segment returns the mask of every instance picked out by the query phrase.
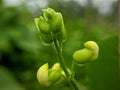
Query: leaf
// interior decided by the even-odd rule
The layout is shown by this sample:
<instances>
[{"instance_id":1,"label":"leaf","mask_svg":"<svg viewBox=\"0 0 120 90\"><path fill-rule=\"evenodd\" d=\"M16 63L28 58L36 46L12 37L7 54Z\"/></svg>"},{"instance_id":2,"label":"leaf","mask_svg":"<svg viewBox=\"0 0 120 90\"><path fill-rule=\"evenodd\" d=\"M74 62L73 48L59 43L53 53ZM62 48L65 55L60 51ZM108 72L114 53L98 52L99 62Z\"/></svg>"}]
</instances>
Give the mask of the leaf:
<instances>
[{"instance_id":1,"label":"leaf","mask_svg":"<svg viewBox=\"0 0 120 90\"><path fill-rule=\"evenodd\" d=\"M95 62L88 66L88 73L90 80L91 90L119 90L119 82L120 84L119 77L119 71L118 66L119 68L118 62L119 64L118 55L118 36L116 35L114 36L112 36L104 40L99 43L100 49L99 59Z\"/></svg>"},{"instance_id":2,"label":"leaf","mask_svg":"<svg viewBox=\"0 0 120 90\"><path fill-rule=\"evenodd\" d=\"M0 67L0 90L25 90L16 80L10 72L5 68L1 66Z\"/></svg>"}]
</instances>

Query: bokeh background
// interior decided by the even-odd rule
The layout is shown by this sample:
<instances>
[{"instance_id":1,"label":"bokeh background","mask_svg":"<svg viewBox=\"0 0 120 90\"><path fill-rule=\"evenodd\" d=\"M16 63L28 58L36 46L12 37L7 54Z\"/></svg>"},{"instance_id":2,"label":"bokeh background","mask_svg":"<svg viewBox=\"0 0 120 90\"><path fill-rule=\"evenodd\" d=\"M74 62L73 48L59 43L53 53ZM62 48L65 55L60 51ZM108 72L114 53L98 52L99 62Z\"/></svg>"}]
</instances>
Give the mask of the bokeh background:
<instances>
[{"instance_id":1,"label":"bokeh background","mask_svg":"<svg viewBox=\"0 0 120 90\"><path fill-rule=\"evenodd\" d=\"M86 66L82 66L80 67L76 66L75 69L76 74L75 76L82 90L120 90L119 65L118 42L118 4L117 0L0 0L0 90L57 90L72 90L68 85L62 86L54 86L46 88L40 86L36 78L36 73L39 67L43 64L47 62L52 66L58 59L53 45L48 46L44 46L38 36L34 21L34 18L42 15L41 9L45 8L50 7L62 13L63 15L66 28L68 34L68 38L66 42L64 42L63 47L63 52L66 64L70 68L72 60L72 54L77 50L83 48L84 43L89 40L93 40L97 42L100 48L99 58L95 62L87 64Z\"/></svg>"}]
</instances>

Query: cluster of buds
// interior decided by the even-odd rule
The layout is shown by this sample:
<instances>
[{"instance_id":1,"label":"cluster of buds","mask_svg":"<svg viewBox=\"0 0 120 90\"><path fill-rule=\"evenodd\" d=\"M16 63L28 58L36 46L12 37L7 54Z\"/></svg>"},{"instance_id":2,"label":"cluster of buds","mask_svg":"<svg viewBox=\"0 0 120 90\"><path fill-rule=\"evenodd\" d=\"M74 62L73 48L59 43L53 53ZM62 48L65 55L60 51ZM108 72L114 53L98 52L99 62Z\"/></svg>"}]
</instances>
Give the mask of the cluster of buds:
<instances>
[{"instance_id":1,"label":"cluster of buds","mask_svg":"<svg viewBox=\"0 0 120 90\"><path fill-rule=\"evenodd\" d=\"M43 86L47 87L51 85L62 85L66 83L66 76L64 72L60 66L60 64L59 63L55 63L50 70L49 67L48 63L47 63L43 65L38 69L37 76L37 78L40 84Z\"/></svg>"},{"instance_id":2,"label":"cluster of buds","mask_svg":"<svg viewBox=\"0 0 120 90\"><path fill-rule=\"evenodd\" d=\"M96 60L98 56L99 50L99 48L96 42L92 41L87 41L84 45L85 48L84 48L80 50L78 50L74 52L73 57L74 61L78 64L84 64L88 62Z\"/></svg>"},{"instance_id":3,"label":"cluster of buds","mask_svg":"<svg viewBox=\"0 0 120 90\"><path fill-rule=\"evenodd\" d=\"M48 8L47 9L43 9L43 16L38 17L40 18L35 18L35 23L40 37L43 42L43 43L48 44L54 43L57 48L58 56L61 58L59 58L61 61L62 62L65 60L63 59L62 61L62 54L61 56L62 51L60 46L62 42L66 40L66 32L63 20L62 14L53 10L54 9ZM72 75L73 71L70 71L64 64L64 63L55 63L50 69L48 63L47 63L43 65L38 69L37 76L37 78L39 82L42 86L58 85L62 85L68 82L69 79L73 80L70 75ZM89 62L96 60L98 56L99 51L99 47L96 42L93 41L89 41L84 44L84 46L85 48L78 50L73 53L73 59L76 64L82 65ZM67 72L68 74L68 75L66 74ZM61 65L62 67L59 66ZM56 43L57 41L57 45ZM73 85L75 85L74 83Z\"/></svg>"},{"instance_id":4,"label":"cluster of buds","mask_svg":"<svg viewBox=\"0 0 120 90\"><path fill-rule=\"evenodd\" d=\"M66 40L66 32L63 20L62 14L59 12L57 12L50 8L45 9L41 10L43 11L43 16L38 17L40 18L35 18L35 22L37 29L39 33L39 35L44 43L47 44L51 44L54 40L55 39L56 39L60 42L62 42Z\"/></svg>"}]
</instances>

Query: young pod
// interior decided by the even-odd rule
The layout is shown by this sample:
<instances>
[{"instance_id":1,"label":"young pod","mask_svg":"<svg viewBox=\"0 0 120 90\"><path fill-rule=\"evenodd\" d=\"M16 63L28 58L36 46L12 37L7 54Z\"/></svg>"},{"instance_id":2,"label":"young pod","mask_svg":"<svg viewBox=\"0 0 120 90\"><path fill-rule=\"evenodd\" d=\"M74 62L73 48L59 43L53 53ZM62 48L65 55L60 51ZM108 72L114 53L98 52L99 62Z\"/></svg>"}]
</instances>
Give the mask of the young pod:
<instances>
[{"instance_id":1,"label":"young pod","mask_svg":"<svg viewBox=\"0 0 120 90\"><path fill-rule=\"evenodd\" d=\"M93 61L96 59L97 59L99 50L99 48L97 44L98 43L96 43L93 41L89 41L84 44L85 48L80 50L75 51L73 55L73 59L74 59L76 63L80 64L84 64L88 62Z\"/></svg>"}]
</instances>

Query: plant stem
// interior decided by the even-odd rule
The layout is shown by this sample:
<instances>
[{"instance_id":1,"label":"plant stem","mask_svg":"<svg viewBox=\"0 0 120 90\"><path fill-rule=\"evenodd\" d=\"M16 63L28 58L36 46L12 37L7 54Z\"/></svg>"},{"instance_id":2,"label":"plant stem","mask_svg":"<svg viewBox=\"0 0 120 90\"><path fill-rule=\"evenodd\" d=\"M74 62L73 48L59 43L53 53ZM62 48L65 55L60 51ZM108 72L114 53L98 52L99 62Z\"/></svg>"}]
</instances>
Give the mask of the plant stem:
<instances>
[{"instance_id":1,"label":"plant stem","mask_svg":"<svg viewBox=\"0 0 120 90\"><path fill-rule=\"evenodd\" d=\"M65 73L67 77L69 83L74 89L75 90L80 90L78 84L77 86L77 82L73 79L75 78L71 78L71 75L68 70L65 64L64 59L62 53L62 43L60 42L55 38L54 39L54 44L56 48L59 60L60 65L63 70Z\"/></svg>"},{"instance_id":2,"label":"plant stem","mask_svg":"<svg viewBox=\"0 0 120 90\"><path fill-rule=\"evenodd\" d=\"M62 53L62 47L61 43L59 43L55 38L54 42L57 52L60 64L66 75L68 78L70 76L69 71L67 69L66 65L65 65Z\"/></svg>"}]
</instances>

